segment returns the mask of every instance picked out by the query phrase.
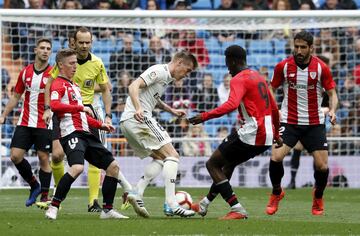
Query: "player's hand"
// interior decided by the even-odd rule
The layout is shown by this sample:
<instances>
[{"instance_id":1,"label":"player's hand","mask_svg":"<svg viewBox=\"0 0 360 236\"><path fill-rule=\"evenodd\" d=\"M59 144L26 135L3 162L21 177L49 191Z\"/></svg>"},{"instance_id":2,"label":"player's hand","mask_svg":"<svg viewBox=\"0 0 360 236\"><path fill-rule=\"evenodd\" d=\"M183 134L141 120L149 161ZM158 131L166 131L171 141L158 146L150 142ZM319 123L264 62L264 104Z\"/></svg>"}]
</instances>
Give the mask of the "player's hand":
<instances>
[{"instance_id":1,"label":"player's hand","mask_svg":"<svg viewBox=\"0 0 360 236\"><path fill-rule=\"evenodd\" d=\"M110 117L106 116L105 119L105 123L111 125L112 125L112 119Z\"/></svg>"},{"instance_id":2,"label":"player's hand","mask_svg":"<svg viewBox=\"0 0 360 236\"><path fill-rule=\"evenodd\" d=\"M50 123L51 117L51 111L50 109L46 109L43 114L42 118L45 123L48 124Z\"/></svg>"},{"instance_id":3,"label":"player's hand","mask_svg":"<svg viewBox=\"0 0 360 236\"><path fill-rule=\"evenodd\" d=\"M99 129L104 130L111 133L115 131L115 129L111 124L103 123L102 122L101 128Z\"/></svg>"},{"instance_id":4,"label":"player's hand","mask_svg":"<svg viewBox=\"0 0 360 236\"><path fill-rule=\"evenodd\" d=\"M336 123L336 115L334 111L332 110L330 110L328 114L330 118L330 123L333 125L337 124Z\"/></svg>"},{"instance_id":5,"label":"player's hand","mask_svg":"<svg viewBox=\"0 0 360 236\"><path fill-rule=\"evenodd\" d=\"M203 122L201 118L201 113L200 113L195 116L188 119L191 124L195 125Z\"/></svg>"},{"instance_id":6,"label":"player's hand","mask_svg":"<svg viewBox=\"0 0 360 236\"><path fill-rule=\"evenodd\" d=\"M0 124L4 124L6 119L4 118L6 117L0 116Z\"/></svg>"},{"instance_id":7,"label":"player's hand","mask_svg":"<svg viewBox=\"0 0 360 236\"><path fill-rule=\"evenodd\" d=\"M83 111L84 112L90 116L94 118L94 114L90 107L84 106Z\"/></svg>"},{"instance_id":8,"label":"player's hand","mask_svg":"<svg viewBox=\"0 0 360 236\"><path fill-rule=\"evenodd\" d=\"M137 110L136 111L134 115L134 118L141 123L143 123L144 119L144 113L142 109L141 108Z\"/></svg>"},{"instance_id":9,"label":"player's hand","mask_svg":"<svg viewBox=\"0 0 360 236\"><path fill-rule=\"evenodd\" d=\"M283 141L281 137L277 138L274 140L275 147L276 149L282 147L283 145Z\"/></svg>"},{"instance_id":10,"label":"player's hand","mask_svg":"<svg viewBox=\"0 0 360 236\"><path fill-rule=\"evenodd\" d=\"M180 118L181 117L186 116L186 111L185 110L177 109L173 109L172 112L172 114Z\"/></svg>"}]
</instances>

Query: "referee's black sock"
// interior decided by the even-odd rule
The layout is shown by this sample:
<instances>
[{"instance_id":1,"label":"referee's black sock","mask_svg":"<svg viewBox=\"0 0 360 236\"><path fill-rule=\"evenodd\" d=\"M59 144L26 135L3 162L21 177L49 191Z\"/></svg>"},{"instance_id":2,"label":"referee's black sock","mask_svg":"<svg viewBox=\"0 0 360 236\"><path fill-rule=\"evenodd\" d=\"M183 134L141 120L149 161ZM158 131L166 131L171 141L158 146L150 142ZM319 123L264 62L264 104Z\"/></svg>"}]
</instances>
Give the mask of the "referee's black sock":
<instances>
[{"instance_id":1,"label":"referee's black sock","mask_svg":"<svg viewBox=\"0 0 360 236\"><path fill-rule=\"evenodd\" d=\"M329 169L326 169L326 171L323 171L315 170L314 174L315 182L315 198L322 198L324 190L325 190L327 183L329 173Z\"/></svg>"},{"instance_id":2,"label":"referee's black sock","mask_svg":"<svg viewBox=\"0 0 360 236\"><path fill-rule=\"evenodd\" d=\"M227 179L217 184L217 188L219 192L225 201L231 206L233 206L239 203L235 194L233 191L231 186L228 180Z\"/></svg>"},{"instance_id":3,"label":"referee's black sock","mask_svg":"<svg viewBox=\"0 0 360 236\"><path fill-rule=\"evenodd\" d=\"M70 189L72 184L75 180L69 173L65 173L63 177L60 180L58 185L56 189L56 192L54 196L51 204L54 206L59 207L60 203L65 199Z\"/></svg>"},{"instance_id":4,"label":"referee's black sock","mask_svg":"<svg viewBox=\"0 0 360 236\"><path fill-rule=\"evenodd\" d=\"M291 165L291 182L295 182L296 175L299 167L300 157L302 151L295 149L294 148L290 163Z\"/></svg>"},{"instance_id":5,"label":"referee's black sock","mask_svg":"<svg viewBox=\"0 0 360 236\"><path fill-rule=\"evenodd\" d=\"M270 162L269 169L271 182L273 187L272 194L276 195L280 195L282 190L281 187L281 180L284 175L284 173L283 162L276 162L272 160L270 160Z\"/></svg>"},{"instance_id":6,"label":"referee's black sock","mask_svg":"<svg viewBox=\"0 0 360 236\"><path fill-rule=\"evenodd\" d=\"M28 161L24 158L20 163L16 164L15 165L15 166L22 177L30 186L32 188L34 188L38 186L39 184L32 172L31 166Z\"/></svg>"},{"instance_id":7,"label":"referee's black sock","mask_svg":"<svg viewBox=\"0 0 360 236\"><path fill-rule=\"evenodd\" d=\"M109 176L106 175L104 179L102 187L103 203L103 209L106 210L111 210L113 207L113 203L116 191L118 180L119 179Z\"/></svg>"},{"instance_id":8,"label":"referee's black sock","mask_svg":"<svg viewBox=\"0 0 360 236\"><path fill-rule=\"evenodd\" d=\"M48 195L51 179L52 172L46 172L41 169L40 169L39 173L39 177L41 186L41 199L46 199Z\"/></svg>"},{"instance_id":9,"label":"referee's black sock","mask_svg":"<svg viewBox=\"0 0 360 236\"><path fill-rule=\"evenodd\" d=\"M211 186L207 195L207 198L210 202L214 200L218 194L219 193L217 189L217 186L214 182Z\"/></svg>"}]
</instances>

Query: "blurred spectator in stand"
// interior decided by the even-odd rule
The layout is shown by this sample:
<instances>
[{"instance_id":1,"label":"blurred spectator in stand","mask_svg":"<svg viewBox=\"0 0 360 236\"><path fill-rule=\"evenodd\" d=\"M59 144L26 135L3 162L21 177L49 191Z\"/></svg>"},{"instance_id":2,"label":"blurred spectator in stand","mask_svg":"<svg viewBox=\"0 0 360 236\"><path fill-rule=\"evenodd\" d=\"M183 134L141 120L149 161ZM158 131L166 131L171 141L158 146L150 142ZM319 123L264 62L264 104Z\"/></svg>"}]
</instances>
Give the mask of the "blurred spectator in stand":
<instances>
[{"instance_id":1,"label":"blurred spectator in stand","mask_svg":"<svg viewBox=\"0 0 360 236\"><path fill-rule=\"evenodd\" d=\"M151 26L156 26L165 24L164 23L164 19L162 18L148 18L147 20L146 18L147 25L150 26L146 29L140 29L142 36L142 38L150 38L153 36L157 36L161 38L163 38L166 34L166 30L162 29L151 28ZM151 0L147 1L147 7L146 9L150 11L160 10L158 3L154 0Z\"/></svg>"},{"instance_id":2,"label":"blurred spectator in stand","mask_svg":"<svg viewBox=\"0 0 360 236\"><path fill-rule=\"evenodd\" d=\"M82 6L80 2L76 0L67 0L63 1L61 5L61 9L70 10L77 10L82 9Z\"/></svg>"},{"instance_id":3,"label":"blurred spectator in stand","mask_svg":"<svg viewBox=\"0 0 360 236\"><path fill-rule=\"evenodd\" d=\"M98 9L101 10L110 10L111 8L111 2L108 0L100 0L98 5Z\"/></svg>"},{"instance_id":4,"label":"blurred spectator in stand","mask_svg":"<svg viewBox=\"0 0 360 236\"><path fill-rule=\"evenodd\" d=\"M254 9L255 10L269 10L268 1L266 0L234 0L234 2L238 5L239 9L245 10L244 7L246 8L250 3Z\"/></svg>"},{"instance_id":5,"label":"blurred spectator in stand","mask_svg":"<svg viewBox=\"0 0 360 236\"><path fill-rule=\"evenodd\" d=\"M274 0L272 4L272 10L291 10L290 4L288 0Z\"/></svg>"},{"instance_id":6,"label":"blurred spectator in stand","mask_svg":"<svg viewBox=\"0 0 360 236\"><path fill-rule=\"evenodd\" d=\"M60 9L61 4L62 0L43 0L43 7L47 9Z\"/></svg>"},{"instance_id":7,"label":"blurred spectator in stand","mask_svg":"<svg viewBox=\"0 0 360 236\"><path fill-rule=\"evenodd\" d=\"M165 96L165 102L170 106L176 109L181 109L186 110L190 108L190 93L189 89L185 86L183 86L183 80L176 80L166 89Z\"/></svg>"},{"instance_id":8,"label":"blurred spectator in stand","mask_svg":"<svg viewBox=\"0 0 360 236\"><path fill-rule=\"evenodd\" d=\"M114 79L118 72L120 72L125 70L129 72L132 77L137 78L140 74L140 57L139 53L135 52L133 49L133 43L134 39L132 35L128 34L123 37L122 42L123 40L123 48L115 53L111 54L110 59L110 79Z\"/></svg>"},{"instance_id":9,"label":"blurred spectator in stand","mask_svg":"<svg viewBox=\"0 0 360 236\"><path fill-rule=\"evenodd\" d=\"M188 30L180 41L178 46L183 49L187 50L196 56L197 59L199 64L203 69L205 67L210 63L208 51L206 47L203 39L196 38L196 34L195 30Z\"/></svg>"},{"instance_id":10,"label":"blurred spectator in stand","mask_svg":"<svg viewBox=\"0 0 360 236\"><path fill-rule=\"evenodd\" d=\"M28 10L29 9L41 9L43 8L43 4L42 1L38 0L28 0L29 4Z\"/></svg>"},{"instance_id":11,"label":"blurred spectator in stand","mask_svg":"<svg viewBox=\"0 0 360 236\"><path fill-rule=\"evenodd\" d=\"M128 71L121 71L117 73L117 77L114 83L116 85L114 86L113 87L112 93L113 97L113 106L114 104L115 106L119 99L120 100L125 101L128 95L128 87L131 83L133 79Z\"/></svg>"},{"instance_id":12,"label":"blurred spectator in stand","mask_svg":"<svg viewBox=\"0 0 360 236\"><path fill-rule=\"evenodd\" d=\"M314 39L314 49L316 54L319 55L323 55L329 58L330 62L329 64L330 68L334 69L334 66L338 64L339 62L340 56L340 52L339 43L335 37L333 37L331 29L326 28L322 28L320 31L320 35Z\"/></svg>"},{"instance_id":13,"label":"blurred spectator in stand","mask_svg":"<svg viewBox=\"0 0 360 236\"><path fill-rule=\"evenodd\" d=\"M225 126L221 126L217 128L216 138L220 139L219 140L212 142L211 146L212 150L216 150L218 147L222 142L230 133L229 134L229 129Z\"/></svg>"},{"instance_id":14,"label":"blurred spectator in stand","mask_svg":"<svg viewBox=\"0 0 360 236\"><path fill-rule=\"evenodd\" d=\"M206 138L205 139L209 137L207 133L204 130L203 125L191 125L189 128L188 132L184 137L184 139L189 138L199 138L199 140L197 141L192 141L194 140L188 141L183 141L182 144L182 148L184 156L192 156L190 157L199 156L210 156L212 153L210 142L202 140L202 139Z\"/></svg>"},{"instance_id":15,"label":"blurred spectator in stand","mask_svg":"<svg viewBox=\"0 0 360 236\"><path fill-rule=\"evenodd\" d=\"M204 74L202 85L200 85L200 87L195 89L192 94L192 107L198 112L204 112L213 109L219 105L219 99L217 91L217 89L213 87L213 78L212 74L208 73Z\"/></svg>"},{"instance_id":16,"label":"blurred spectator in stand","mask_svg":"<svg viewBox=\"0 0 360 236\"><path fill-rule=\"evenodd\" d=\"M167 50L162 47L162 43L159 37L153 35L149 41L149 46L148 50L144 52L141 56L141 65L142 71L144 71L151 66L157 64L165 64L170 62L171 60L171 55L170 51Z\"/></svg>"},{"instance_id":17,"label":"blurred spectator in stand","mask_svg":"<svg viewBox=\"0 0 360 236\"><path fill-rule=\"evenodd\" d=\"M221 0L221 3L217 10L239 10L239 7L237 3L233 0Z\"/></svg>"},{"instance_id":18,"label":"blurred spectator in stand","mask_svg":"<svg viewBox=\"0 0 360 236\"><path fill-rule=\"evenodd\" d=\"M338 2L338 0L326 0L324 4L319 8L322 10L335 10L342 9Z\"/></svg>"},{"instance_id":19,"label":"blurred spectator in stand","mask_svg":"<svg viewBox=\"0 0 360 236\"><path fill-rule=\"evenodd\" d=\"M271 19L267 19L264 21L268 24L278 24L276 23L284 24L284 28L281 30L273 30L266 35L264 39L269 40L278 39L280 40L289 39L290 33L291 33L289 28L286 23L290 23L289 20L291 19L281 18L269 18ZM274 0L272 4L272 10L280 10L282 11L287 10L291 10L290 5L288 0Z\"/></svg>"},{"instance_id":20,"label":"blurred spectator in stand","mask_svg":"<svg viewBox=\"0 0 360 236\"><path fill-rule=\"evenodd\" d=\"M24 9L29 7L28 1L20 0L4 0L4 8L19 9Z\"/></svg>"},{"instance_id":21,"label":"blurred spectator in stand","mask_svg":"<svg viewBox=\"0 0 360 236\"><path fill-rule=\"evenodd\" d=\"M352 0L339 0L339 4L341 8L341 9L348 10L357 10L358 8L356 3Z\"/></svg>"},{"instance_id":22,"label":"blurred spectator in stand","mask_svg":"<svg viewBox=\"0 0 360 236\"><path fill-rule=\"evenodd\" d=\"M352 39L354 42L351 44L350 42L347 46L345 50L346 54L346 60L349 71L352 71L356 65L360 65L360 38L347 38L350 40Z\"/></svg>"},{"instance_id":23,"label":"blurred spectator in stand","mask_svg":"<svg viewBox=\"0 0 360 236\"><path fill-rule=\"evenodd\" d=\"M356 85L359 86L360 86L360 64L356 66L353 71L353 75L355 82Z\"/></svg>"},{"instance_id":24,"label":"blurred spectator in stand","mask_svg":"<svg viewBox=\"0 0 360 236\"><path fill-rule=\"evenodd\" d=\"M83 9L97 9L99 2L99 0L79 0L81 4Z\"/></svg>"},{"instance_id":25,"label":"blurred spectator in stand","mask_svg":"<svg viewBox=\"0 0 360 236\"><path fill-rule=\"evenodd\" d=\"M298 9L300 10L316 10L316 7L312 0L301 0L300 3L300 4ZM292 8L292 10L298 10L296 9L294 9L292 4L295 2L300 2L296 0L290 0L290 4Z\"/></svg>"},{"instance_id":26,"label":"blurred spectator in stand","mask_svg":"<svg viewBox=\"0 0 360 236\"><path fill-rule=\"evenodd\" d=\"M111 9L116 10L126 10L130 9L130 8L126 1L124 0L113 0L111 3Z\"/></svg>"},{"instance_id":27,"label":"blurred spectator in stand","mask_svg":"<svg viewBox=\"0 0 360 236\"><path fill-rule=\"evenodd\" d=\"M341 119L345 119L350 116L349 115L350 113L354 113L354 112L356 108L356 103L355 105L356 98L360 93L360 88L355 84L354 79L349 76L345 79L344 86L340 87L338 94L339 94L339 108L337 112L337 117Z\"/></svg>"},{"instance_id":28,"label":"blurred spectator in stand","mask_svg":"<svg viewBox=\"0 0 360 236\"><path fill-rule=\"evenodd\" d=\"M269 75L269 71L268 67L264 66L261 66L259 69L259 73L263 76L268 83L270 83Z\"/></svg>"},{"instance_id":29,"label":"blurred spectator in stand","mask_svg":"<svg viewBox=\"0 0 360 236\"><path fill-rule=\"evenodd\" d=\"M217 87L217 91L219 99L220 105L227 101L229 96L230 90L230 81L232 77L231 74L225 74L223 77L223 82Z\"/></svg>"}]
</instances>

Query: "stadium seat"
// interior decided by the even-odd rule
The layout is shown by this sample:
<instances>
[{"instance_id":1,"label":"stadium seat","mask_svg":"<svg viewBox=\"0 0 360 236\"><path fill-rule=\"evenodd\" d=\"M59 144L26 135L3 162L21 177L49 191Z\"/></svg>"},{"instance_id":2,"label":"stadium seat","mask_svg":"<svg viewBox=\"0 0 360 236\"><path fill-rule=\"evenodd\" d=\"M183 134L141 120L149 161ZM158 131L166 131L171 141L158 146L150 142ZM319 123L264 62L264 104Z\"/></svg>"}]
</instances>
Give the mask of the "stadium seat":
<instances>
[{"instance_id":1,"label":"stadium seat","mask_svg":"<svg viewBox=\"0 0 360 236\"><path fill-rule=\"evenodd\" d=\"M221 47L219 42L217 38L213 37L209 37L211 38L204 39L206 47L207 48L209 53L220 53L221 51Z\"/></svg>"},{"instance_id":2,"label":"stadium seat","mask_svg":"<svg viewBox=\"0 0 360 236\"><path fill-rule=\"evenodd\" d=\"M96 56L100 57L102 60L107 71L108 69L109 71L110 59L111 53L109 52L100 52L102 53L97 53Z\"/></svg>"},{"instance_id":3,"label":"stadium seat","mask_svg":"<svg viewBox=\"0 0 360 236\"><path fill-rule=\"evenodd\" d=\"M196 35L197 38L201 38L206 39L211 37L211 33L209 31L205 30L197 30Z\"/></svg>"},{"instance_id":4,"label":"stadium seat","mask_svg":"<svg viewBox=\"0 0 360 236\"><path fill-rule=\"evenodd\" d=\"M212 1L214 5L213 4L213 9L217 9L221 4L221 0L210 0Z\"/></svg>"},{"instance_id":5,"label":"stadium seat","mask_svg":"<svg viewBox=\"0 0 360 236\"><path fill-rule=\"evenodd\" d=\"M54 65L55 63L56 53L54 50L50 56L49 60L49 64L51 65Z\"/></svg>"},{"instance_id":6,"label":"stadium seat","mask_svg":"<svg viewBox=\"0 0 360 236\"><path fill-rule=\"evenodd\" d=\"M61 41L57 39L53 39L52 42L52 50L53 54L57 55L56 54L59 50L60 49L64 47L61 45Z\"/></svg>"},{"instance_id":7,"label":"stadium seat","mask_svg":"<svg viewBox=\"0 0 360 236\"><path fill-rule=\"evenodd\" d=\"M273 39L274 47L274 53L277 54L284 54L286 53L286 49L287 41L285 40L281 40L275 39L274 41Z\"/></svg>"},{"instance_id":8,"label":"stadium seat","mask_svg":"<svg viewBox=\"0 0 360 236\"><path fill-rule=\"evenodd\" d=\"M227 47L231 46L232 45L236 45L240 46L245 49L246 49L246 44L245 40L241 39L235 39L237 40L224 42L222 44L221 50L221 54L224 55L224 53Z\"/></svg>"},{"instance_id":9,"label":"stadium seat","mask_svg":"<svg viewBox=\"0 0 360 236\"><path fill-rule=\"evenodd\" d=\"M122 49L123 45L123 41L121 40L117 40L115 44L115 51L120 51Z\"/></svg>"},{"instance_id":10,"label":"stadium seat","mask_svg":"<svg viewBox=\"0 0 360 236\"><path fill-rule=\"evenodd\" d=\"M210 62L211 63L207 66L213 68L221 67L225 66L225 56L218 54L209 54Z\"/></svg>"},{"instance_id":11,"label":"stadium seat","mask_svg":"<svg viewBox=\"0 0 360 236\"><path fill-rule=\"evenodd\" d=\"M273 46L271 41L265 40L252 40L249 45L248 52L250 54L268 53L271 54L273 53Z\"/></svg>"},{"instance_id":12,"label":"stadium seat","mask_svg":"<svg viewBox=\"0 0 360 236\"><path fill-rule=\"evenodd\" d=\"M211 0L200 0L196 1L197 2L191 4L192 11L193 10L211 10L212 8Z\"/></svg>"},{"instance_id":13,"label":"stadium seat","mask_svg":"<svg viewBox=\"0 0 360 236\"><path fill-rule=\"evenodd\" d=\"M99 53L103 53L114 52L115 50L115 49L114 45L112 41L107 39L103 39L101 40L94 40L92 46L92 52L96 54Z\"/></svg>"},{"instance_id":14,"label":"stadium seat","mask_svg":"<svg viewBox=\"0 0 360 236\"><path fill-rule=\"evenodd\" d=\"M133 45L133 51L137 53L143 52L142 51L142 45L140 41L136 40L134 40Z\"/></svg>"},{"instance_id":15,"label":"stadium seat","mask_svg":"<svg viewBox=\"0 0 360 236\"><path fill-rule=\"evenodd\" d=\"M210 69L205 72L210 73L213 75L213 82L215 86L216 86L220 85L223 81L223 78L225 74L228 74L228 69L226 68L212 68L214 69Z\"/></svg>"},{"instance_id":16,"label":"stadium seat","mask_svg":"<svg viewBox=\"0 0 360 236\"><path fill-rule=\"evenodd\" d=\"M354 0L358 8L359 10L360 8L360 0Z\"/></svg>"},{"instance_id":17,"label":"stadium seat","mask_svg":"<svg viewBox=\"0 0 360 236\"><path fill-rule=\"evenodd\" d=\"M261 66L270 67L275 67L278 61L277 58L270 54L255 54L257 55L252 55L257 57L258 66L261 67Z\"/></svg>"}]
</instances>

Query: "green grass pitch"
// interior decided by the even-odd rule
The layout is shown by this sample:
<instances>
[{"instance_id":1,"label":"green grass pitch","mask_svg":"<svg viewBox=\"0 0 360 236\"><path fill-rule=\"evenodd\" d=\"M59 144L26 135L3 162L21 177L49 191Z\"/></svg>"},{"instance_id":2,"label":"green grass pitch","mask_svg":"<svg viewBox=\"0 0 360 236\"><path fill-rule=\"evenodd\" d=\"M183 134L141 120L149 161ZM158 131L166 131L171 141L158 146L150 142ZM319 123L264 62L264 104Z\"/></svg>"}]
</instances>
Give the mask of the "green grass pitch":
<instances>
[{"instance_id":1,"label":"green grass pitch","mask_svg":"<svg viewBox=\"0 0 360 236\"><path fill-rule=\"evenodd\" d=\"M244 220L221 221L217 219L228 212L228 205L219 196L211 205L207 216L203 218L197 215L191 218L165 217L163 213L164 192L163 188L147 188L144 200L147 208L151 215L149 219L138 218L131 208L121 212L131 218L124 220L100 220L98 213L87 213L87 189L72 189L64 203L56 221L50 221L44 218L44 212L34 206L26 208L24 203L28 195L28 190L0 190L0 235L4 236L17 235L22 236L35 235L39 236L46 235L100 236L121 235L360 235L360 189L341 189L327 188L325 196L325 216L311 216L312 197L310 188L287 190L285 197L280 204L280 208L276 215L270 216L266 215L264 210L268 200L270 189L247 189L235 188L236 192L240 201L249 213L249 219ZM189 188L180 188L176 190L184 190L189 192L195 200L207 193L207 189ZM115 205L119 210L121 201L121 189L118 189Z\"/></svg>"}]
</instances>

